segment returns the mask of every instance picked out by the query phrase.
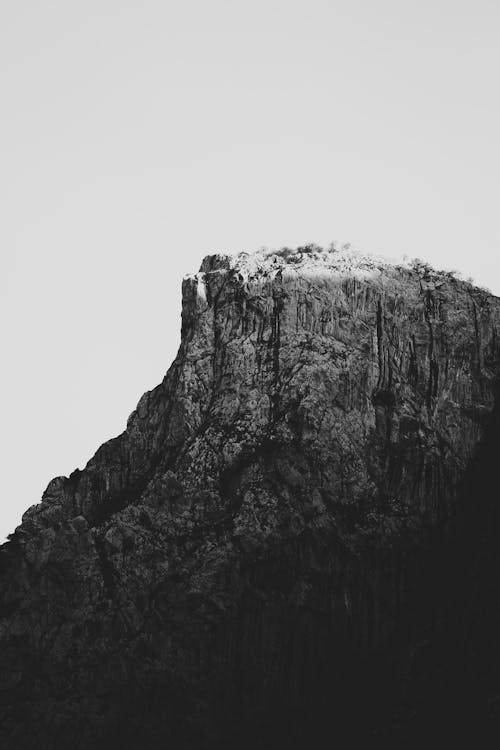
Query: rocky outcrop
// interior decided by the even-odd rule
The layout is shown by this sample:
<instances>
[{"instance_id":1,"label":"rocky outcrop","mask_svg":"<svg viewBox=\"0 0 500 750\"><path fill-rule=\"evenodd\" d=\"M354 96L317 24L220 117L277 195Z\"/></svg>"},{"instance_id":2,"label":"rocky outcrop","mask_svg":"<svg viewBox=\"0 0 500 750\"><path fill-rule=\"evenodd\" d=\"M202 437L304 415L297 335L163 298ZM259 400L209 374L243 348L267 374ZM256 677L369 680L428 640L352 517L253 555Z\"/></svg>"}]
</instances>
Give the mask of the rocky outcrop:
<instances>
[{"instance_id":1,"label":"rocky outcrop","mask_svg":"<svg viewBox=\"0 0 500 750\"><path fill-rule=\"evenodd\" d=\"M499 637L497 478L500 299L420 262L401 266L348 250L324 250L311 246L294 251L206 257L198 273L183 280L181 349L161 385L142 397L123 434L100 447L83 471L54 479L0 552L0 741L4 748L304 747L327 730L342 748L364 741L383 747L417 747L433 738L442 742L483 732L483 746L497 741Z\"/></svg>"}]
</instances>

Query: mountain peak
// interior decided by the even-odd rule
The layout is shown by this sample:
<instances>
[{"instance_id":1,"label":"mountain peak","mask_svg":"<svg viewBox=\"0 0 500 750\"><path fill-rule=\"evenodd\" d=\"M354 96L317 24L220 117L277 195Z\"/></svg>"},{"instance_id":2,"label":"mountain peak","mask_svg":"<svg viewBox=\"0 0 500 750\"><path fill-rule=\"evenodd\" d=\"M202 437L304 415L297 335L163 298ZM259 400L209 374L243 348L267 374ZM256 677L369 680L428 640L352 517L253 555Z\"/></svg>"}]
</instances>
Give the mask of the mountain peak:
<instances>
[{"instance_id":1,"label":"mountain peak","mask_svg":"<svg viewBox=\"0 0 500 750\"><path fill-rule=\"evenodd\" d=\"M243 251L233 255L227 254L217 254L205 256L199 271L203 273L219 270L232 270L240 273L245 277L277 273L277 271L294 273L325 272L344 274L352 274L376 272L383 268L397 263L379 255L372 254L353 248L350 244L338 245L334 243L325 248L312 243L292 249L287 247L276 249L261 248L252 252Z\"/></svg>"},{"instance_id":2,"label":"mountain peak","mask_svg":"<svg viewBox=\"0 0 500 750\"><path fill-rule=\"evenodd\" d=\"M10 542L0 548L0 744L5 748L191 747L293 747L298 736L320 745L319 731L327 729L339 745L368 746L376 730L384 747L410 747L415 725L431 716L442 722L443 746L451 746L447 717L465 715L482 728L498 690L494 665L500 662L500 640L484 612L498 611L500 523L497 519L500 351L500 300L419 261L400 264L345 247L307 247L206 256L198 273L183 279L182 344L162 383L141 398L123 433L100 447L84 469L51 481L39 504L28 510ZM461 668L457 677L453 650L461 648ZM457 711L455 682L464 697Z\"/></svg>"}]
</instances>

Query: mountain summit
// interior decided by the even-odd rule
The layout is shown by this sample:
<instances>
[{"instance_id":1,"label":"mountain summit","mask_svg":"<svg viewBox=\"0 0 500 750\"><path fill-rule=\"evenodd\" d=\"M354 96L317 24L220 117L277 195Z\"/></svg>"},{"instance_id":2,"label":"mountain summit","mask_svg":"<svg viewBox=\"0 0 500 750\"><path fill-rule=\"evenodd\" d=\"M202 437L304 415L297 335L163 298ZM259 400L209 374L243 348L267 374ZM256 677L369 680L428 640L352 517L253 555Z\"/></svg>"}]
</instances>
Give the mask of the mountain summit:
<instances>
[{"instance_id":1,"label":"mountain summit","mask_svg":"<svg viewBox=\"0 0 500 750\"><path fill-rule=\"evenodd\" d=\"M0 553L0 746L17 750L81 748L261 748L352 747L409 748L458 746L497 747L500 740L500 605L499 444L500 300L487 292L418 261L399 265L349 249L309 247L205 257L198 273L183 280L181 345L162 383L142 397L122 434L101 446L83 470L51 480L40 503L31 507Z\"/></svg>"}]
</instances>

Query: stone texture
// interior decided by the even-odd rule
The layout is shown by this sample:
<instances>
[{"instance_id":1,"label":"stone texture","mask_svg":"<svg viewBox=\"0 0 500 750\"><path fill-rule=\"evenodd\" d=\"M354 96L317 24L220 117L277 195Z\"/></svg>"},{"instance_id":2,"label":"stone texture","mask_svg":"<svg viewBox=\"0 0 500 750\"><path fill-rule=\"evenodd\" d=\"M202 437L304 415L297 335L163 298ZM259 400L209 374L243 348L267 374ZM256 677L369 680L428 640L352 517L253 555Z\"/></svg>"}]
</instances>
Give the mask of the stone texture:
<instances>
[{"instance_id":1,"label":"stone texture","mask_svg":"<svg viewBox=\"0 0 500 750\"><path fill-rule=\"evenodd\" d=\"M346 249L326 250L310 246L300 250L206 257L198 274L184 278L182 294L181 349L160 386L143 395L123 434L101 446L84 470L54 479L0 552L0 745L6 748L213 747L305 747L326 734L340 746L414 747L481 735L483 747L500 742L500 643L496 626L500 621L497 480L500 299L421 262L399 266Z\"/></svg>"}]
</instances>

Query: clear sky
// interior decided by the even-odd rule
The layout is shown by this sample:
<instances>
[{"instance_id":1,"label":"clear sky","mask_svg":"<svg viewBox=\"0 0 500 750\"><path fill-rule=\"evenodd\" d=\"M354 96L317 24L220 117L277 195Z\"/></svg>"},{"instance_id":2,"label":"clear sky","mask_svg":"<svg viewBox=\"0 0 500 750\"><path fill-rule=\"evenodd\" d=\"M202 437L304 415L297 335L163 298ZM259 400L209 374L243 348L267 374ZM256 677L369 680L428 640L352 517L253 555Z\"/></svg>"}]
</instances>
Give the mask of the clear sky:
<instances>
[{"instance_id":1,"label":"clear sky","mask_svg":"<svg viewBox=\"0 0 500 750\"><path fill-rule=\"evenodd\" d=\"M183 0L77 0L3 0L0 7L0 184L2 217L0 224L1 429L2 497L0 505L0 539L18 524L23 511L38 500L50 478L84 466L101 442L121 432L140 395L161 380L179 344L181 277L196 270L205 253L338 240L390 256L418 256L440 267L455 268L500 295L500 184L500 3L496 0Z\"/></svg>"}]
</instances>

